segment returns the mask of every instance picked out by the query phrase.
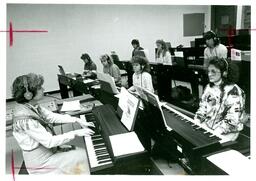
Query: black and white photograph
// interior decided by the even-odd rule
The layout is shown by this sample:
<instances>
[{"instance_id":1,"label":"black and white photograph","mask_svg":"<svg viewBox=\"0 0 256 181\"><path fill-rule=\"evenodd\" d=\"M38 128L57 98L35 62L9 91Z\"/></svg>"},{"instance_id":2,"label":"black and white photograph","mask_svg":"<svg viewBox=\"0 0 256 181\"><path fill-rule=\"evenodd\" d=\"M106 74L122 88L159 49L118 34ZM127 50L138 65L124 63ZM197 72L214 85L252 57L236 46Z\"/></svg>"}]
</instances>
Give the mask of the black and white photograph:
<instances>
[{"instance_id":1,"label":"black and white photograph","mask_svg":"<svg viewBox=\"0 0 256 181\"><path fill-rule=\"evenodd\" d=\"M253 62L250 57L255 57L255 36L256 26L254 16L256 7L249 1L200 1L196 3L192 1L112 1L108 2L100 1L22 1L6 0L1 3L0 46L2 85L1 96L1 127L1 172L6 180L28 180L34 178L66 178L77 180L94 179L101 175L120 180L124 175L126 179L157 179L149 176L168 176L161 179L168 179L172 176L230 176L240 177L253 175L253 167L255 160L253 139L255 141L253 91Z\"/></svg>"}]
</instances>

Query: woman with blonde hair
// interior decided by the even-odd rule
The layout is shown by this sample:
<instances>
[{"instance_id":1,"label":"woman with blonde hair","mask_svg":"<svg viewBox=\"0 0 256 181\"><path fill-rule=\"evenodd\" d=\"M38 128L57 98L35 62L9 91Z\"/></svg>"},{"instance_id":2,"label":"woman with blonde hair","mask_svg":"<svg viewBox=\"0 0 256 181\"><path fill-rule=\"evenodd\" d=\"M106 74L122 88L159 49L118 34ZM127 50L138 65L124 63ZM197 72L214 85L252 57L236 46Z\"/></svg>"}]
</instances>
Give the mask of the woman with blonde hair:
<instances>
[{"instance_id":1,"label":"woman with blonde hair","mask_svg":"<svg viewBox=\"0 0 256 181\"><path fill-rule=\"evenodd\" d=\"M109 75L113 77L115 82L117 86L121 86L121 77L120 70L117 65L113 63L113 61L109 55L105 54L100 57L100 60L103 66L103 73L109 74Z\"/></svg>"}]
</instances>

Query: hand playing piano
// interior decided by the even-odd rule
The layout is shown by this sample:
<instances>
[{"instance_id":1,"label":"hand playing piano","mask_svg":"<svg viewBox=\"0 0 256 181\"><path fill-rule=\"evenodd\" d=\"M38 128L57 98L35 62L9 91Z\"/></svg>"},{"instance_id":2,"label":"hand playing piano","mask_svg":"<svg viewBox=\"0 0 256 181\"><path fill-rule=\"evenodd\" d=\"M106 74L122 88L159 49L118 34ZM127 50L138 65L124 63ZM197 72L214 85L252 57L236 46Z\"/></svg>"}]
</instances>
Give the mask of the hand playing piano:
<instances>
[{"instance_id":1,"label":"hand playing piano","mask_svg":"<svg viewBox=\"0 0 256 181\"><path fill-rule=\"evenodd\" d=\"M80 129L72 131L73 132L75 136L80 136L78 137L85 136L90 136L94 134L94 131L88 128L83 128L85 129Z\"/></svg>"},{"instance_id":2,"label":"hand playing piano","mask_svg":"<svg viewBox=\"0 0 256 181\"><path fill-rule=\"evenodd\" d=\"M92 123L94 122L88 122L85 120L81 119L77 119L76 123L77 121L81 126L83 128L93 127L94 129L95 125Z\"/></svg>"}]
</instances>

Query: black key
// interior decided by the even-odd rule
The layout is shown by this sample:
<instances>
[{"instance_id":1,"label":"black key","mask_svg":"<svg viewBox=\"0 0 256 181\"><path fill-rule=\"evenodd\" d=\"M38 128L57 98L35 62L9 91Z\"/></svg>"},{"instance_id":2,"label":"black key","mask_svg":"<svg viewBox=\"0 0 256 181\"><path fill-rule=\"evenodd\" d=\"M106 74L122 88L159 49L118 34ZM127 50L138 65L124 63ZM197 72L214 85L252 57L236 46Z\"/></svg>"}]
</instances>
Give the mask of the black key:
<instances>
[{"instance_id":1,"label":"black key","mask_svg":"<svg viewBox=\"0 0 256 181\"><path fill-rule=\"evenodd\" d=\"M104 140L102 139L95 139L97 140L92 140L93 144L94 145L102 143L104 143Z\"/></svg>"},{"instance_id":2,"label":"black key","mask_svg":"<svg viewBox=\"0 0 256 181\"><path fill-rule=\"evenodd\" d=\"M100 138L102 138L102 136L98 134L99 135L96 134L92 136L93 139Z\"/></svg>"},{"instance_id":3,"label":"black key","mask_svg":"<svg viewBox=\"0 0 256 181\"><path fill-rule=\"evenodd\" d=\"M105 144L101 144L103 145L94 145L94 149L103 148L105 147Z\"/></svg>"},{"instance_id":4,"label":"black key","mask_svg":"<svg viewBox=\"0 0 256 181\"><path fill-rule=\"evenodd\" d=\"M108 153L106 149L102 149L104 150L97 150L95 151L96 155L105 154L103 153Z\"/></svg>"},{"instance_id":5,"label":"black key","mask_svg":"<svg viewBox=\"0 0 256 181\"><path fill-rule=\"evenodd\" d=\"M106 156L99 156L98 155L97 160L102 160L110 158L110 156L108 155L104 155Z\"/></svg>"},{"instance_id":6,"label":"black key","mask_svg":"<svg viewBox=\"0 0 256 181\"><path fill-rule=\"evenodd\" d=\"M96 154L96 157L104 156L105 155L109 155L108 152L106 152L104 153Z\"/></svg>"}]
</instances>

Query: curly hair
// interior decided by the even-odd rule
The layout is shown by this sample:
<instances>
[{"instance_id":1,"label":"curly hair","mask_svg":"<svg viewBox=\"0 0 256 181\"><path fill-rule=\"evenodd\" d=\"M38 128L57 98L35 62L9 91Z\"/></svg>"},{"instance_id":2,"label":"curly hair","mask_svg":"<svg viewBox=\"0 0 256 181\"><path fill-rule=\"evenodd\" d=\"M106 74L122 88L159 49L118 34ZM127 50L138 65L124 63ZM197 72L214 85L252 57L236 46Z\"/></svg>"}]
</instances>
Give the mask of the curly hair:
<instances>
[{"instance_id":1,"label":"curly hair","mask_svg":"<svg viewBox=\"0 0 256 181\"><path fill-rule=\"evenodd\" d=\"M140 56L134 56L133 58L132 56L131 63L133 64L137 63L141 65L142 66L144 66L144 69L143 67L142 72L150 72L150 69L149 62L146 57Z\"/></svg>"},{"instance_id":2,"label":"curly hair","mask_svg":"<svg viewBox=\"0 0 256 181\"><path fill-rule=\"evenodd\" d=\"M239 71L238 66L232 63L226 59L225 58L221 58L215 57L214 59L210 60L208 67L210 65L216 66L215 67L220 70L222 77L223 83L222 85L224 89L225 85L228 85L237 83L239 80ZM226 72L226 74L223 73ZM212 84L209 85L212 86Z\"/></svg>"},{"instance_id":3,"label":"curly hair","mask_svg":"<svg viewBox=\"0 0 256 181\"><path fill-rule=\"evenodd\" d=\"M28 87L28 91L30 91L33 95L33 99L36 94L37 94L37 90L39 90L42 86L44 82L44 79L42 75L32 73L28 73L30 74L20 76L15 79L12 85L12 95L16 102L21 103L25 103L29 101L24 97L25 91L26 93L26 88L24 85L24 79L28 80L27 81Z\"/></svg>"},{"instance_id":4,"label":"curly hair","mask_svg":"<svg viewBox=\"0 0 256 181\"><path fill-rule=\"evenodd\" d=\"M111 65L113 64L113 60L112 59L109 55L105 54L103 55L101 55L100 58L101 61L105 58L110 66Z\"/></svg>"}]
</instances>

